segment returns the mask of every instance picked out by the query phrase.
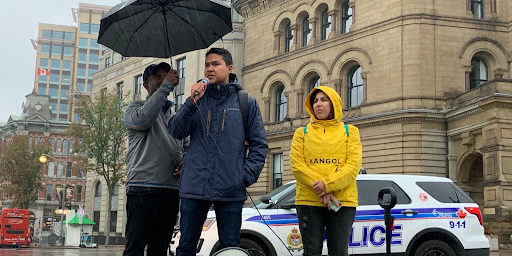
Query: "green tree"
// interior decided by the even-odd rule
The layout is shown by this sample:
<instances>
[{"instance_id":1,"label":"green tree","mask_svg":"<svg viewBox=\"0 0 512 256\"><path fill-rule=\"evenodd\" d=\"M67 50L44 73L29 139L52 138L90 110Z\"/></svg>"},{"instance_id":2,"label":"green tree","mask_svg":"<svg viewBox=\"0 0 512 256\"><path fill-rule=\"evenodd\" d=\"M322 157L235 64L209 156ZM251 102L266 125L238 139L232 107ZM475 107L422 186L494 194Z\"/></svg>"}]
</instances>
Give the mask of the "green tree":
<instances>
[{"instance_id":1,"label":"green tree","mask_svg":"<svg viewBox=\"0 0 512 256\"><path fill-rule=\"evenodd\" d=\"M106 238L105 245L109 246L111 201L115 186L117 184L125 182L126 172L124 168L125 163L124 161L126 148L125 144L126 138L126 131L123 119L123 110L125 105L119 95L106 92L101 92L96 98L82 97L78 98L76 110L81 121L72 123L69 128L68 133L79 140L78 150L85 156L80 164L88 172L92 171L103 178L103 182L107 187L107 211L104 229Z\"/></svg>"},{"instance_id":2,"label":"green tree","mask_svg":"<svg viewBox=\"0 0 512 256\"><path fill-rule=\"evenodd\" d=\"M41 179L41 169L43 165L39 162L39 158L46 150L40 145L29 145L28 136L24 135L14 135L10 141L1 145L0 156L0 175L4 181L2 187L11 200L10 207L16 208L29 209L30 204L36 201L38 194L38 190L42 188Z\"/></svg>"}]
</instances>

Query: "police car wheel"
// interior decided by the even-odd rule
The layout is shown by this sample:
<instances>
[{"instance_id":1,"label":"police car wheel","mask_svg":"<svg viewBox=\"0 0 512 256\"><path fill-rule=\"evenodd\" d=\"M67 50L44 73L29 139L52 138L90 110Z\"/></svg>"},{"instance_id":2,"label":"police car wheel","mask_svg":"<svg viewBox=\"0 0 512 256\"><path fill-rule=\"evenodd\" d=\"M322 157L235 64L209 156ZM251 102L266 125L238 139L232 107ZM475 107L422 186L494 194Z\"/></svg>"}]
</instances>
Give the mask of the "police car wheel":
<instances>
[{"instance_id":1,"label":"police car wheel","mask_svg":"<svg viewBox=\"0 0 512 256\"><path fill-rule=\"evenodd\" d=\"M268 256L265 254L265 250L257 243L255 241L244 238L241 238L240 241L240 247L248 251L251 255L252 256Z\"/></svg>"},{"instance_id":2,"label":"police car wheel","mask_svg":"<svg viewBox=\"0 0 512 256\"><path fill-rule=\"evenodd\" d=\"M444 242L437 240L430 240L421 244L416 251L415 256L456 256L455 252L454 251L449 245Z\"/></svg>"}]
</instances>

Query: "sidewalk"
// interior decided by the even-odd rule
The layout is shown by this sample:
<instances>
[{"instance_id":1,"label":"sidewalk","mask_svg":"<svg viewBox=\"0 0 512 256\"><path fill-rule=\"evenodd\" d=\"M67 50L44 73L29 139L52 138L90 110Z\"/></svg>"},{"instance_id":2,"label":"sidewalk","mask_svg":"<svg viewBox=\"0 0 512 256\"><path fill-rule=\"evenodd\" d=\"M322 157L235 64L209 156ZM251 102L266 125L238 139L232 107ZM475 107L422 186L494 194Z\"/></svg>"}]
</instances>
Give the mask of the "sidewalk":
<instances>
[{"instance_id":1,"label":"sidewalk","mask_svg":"<svg viewBox=\"0 0 512 256\"><path fill-rule=\"evenodd\" d=\"M504 249L501 250L497 252L492 252L491 251L490 256L512 256L512 250L502 250Z\"/></svg>"}]
</instances>

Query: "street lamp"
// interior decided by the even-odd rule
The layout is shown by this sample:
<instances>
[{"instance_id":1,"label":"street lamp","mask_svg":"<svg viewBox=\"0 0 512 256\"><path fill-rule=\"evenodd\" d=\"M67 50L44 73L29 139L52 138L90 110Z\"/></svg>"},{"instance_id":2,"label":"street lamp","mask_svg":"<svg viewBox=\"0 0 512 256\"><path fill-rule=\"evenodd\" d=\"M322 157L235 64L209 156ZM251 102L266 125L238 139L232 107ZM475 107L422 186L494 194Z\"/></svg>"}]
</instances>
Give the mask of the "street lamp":
<instances>
[{"instance_id":1,"label":"street lamp","mask_svg":"<svg viewBox=\"0 0 512 256\"><path fill-rule=\"evenodd\" d=\"M65 156L66 158L66 162L65 164L58 160L52 156L44 153L39 157L39 161L44 164L45 163L47 163L48 159L49 158L58 163L63 164L64 167L65 165L64 176L64 181L62 195L61 197L62 209L56 209L54 213L62 215L61 216L61 223L60 230L61 242L64 247L65 237L63 233L63 224L64 216L65 214L69 214L70 210L68 209L63 209L65 206L65 199L67 192L67 174L68 160L69 152L66 152Z\"/></svg>"}]
</instances>

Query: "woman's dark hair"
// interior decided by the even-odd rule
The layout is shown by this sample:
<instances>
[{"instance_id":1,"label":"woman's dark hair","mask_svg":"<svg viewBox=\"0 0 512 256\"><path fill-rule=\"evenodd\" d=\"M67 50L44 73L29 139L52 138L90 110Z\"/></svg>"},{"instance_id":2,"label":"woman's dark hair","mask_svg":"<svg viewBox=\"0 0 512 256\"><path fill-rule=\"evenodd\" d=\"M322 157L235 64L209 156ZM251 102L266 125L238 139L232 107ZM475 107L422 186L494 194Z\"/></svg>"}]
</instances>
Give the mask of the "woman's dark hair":
<instances>
[{"instance_id":1,"label":"woman's dark hair","mask_svg":"<svg viewBox=\"0 0 512 256\"><path fill-rule=\"evenodd\" d=\"M319 92L323 92L322 90L318 89L314 89L314 90L311 95L309 101L310 107L313 109L314 100L316 96L317 93Z\"/></svg>"},{"instance_id":2,"label":"woman's dark hair","mask_svg":"<svg viewBox=\"0 0 512 256\"><path fill-rule=\"evenodd\" d=\"M319 89L314 89L314 90L311 95L309 99L309 102L311 109L315 109L313 108L314 100L315 98L317 93L321 92L325 93L325 92ZM331 99L330 98L328 99L331 100L331 109L329 117L329 119L334 119L334 107ZM329 97L328 95L326 96Z\"/></svg>"}]
</instances>

